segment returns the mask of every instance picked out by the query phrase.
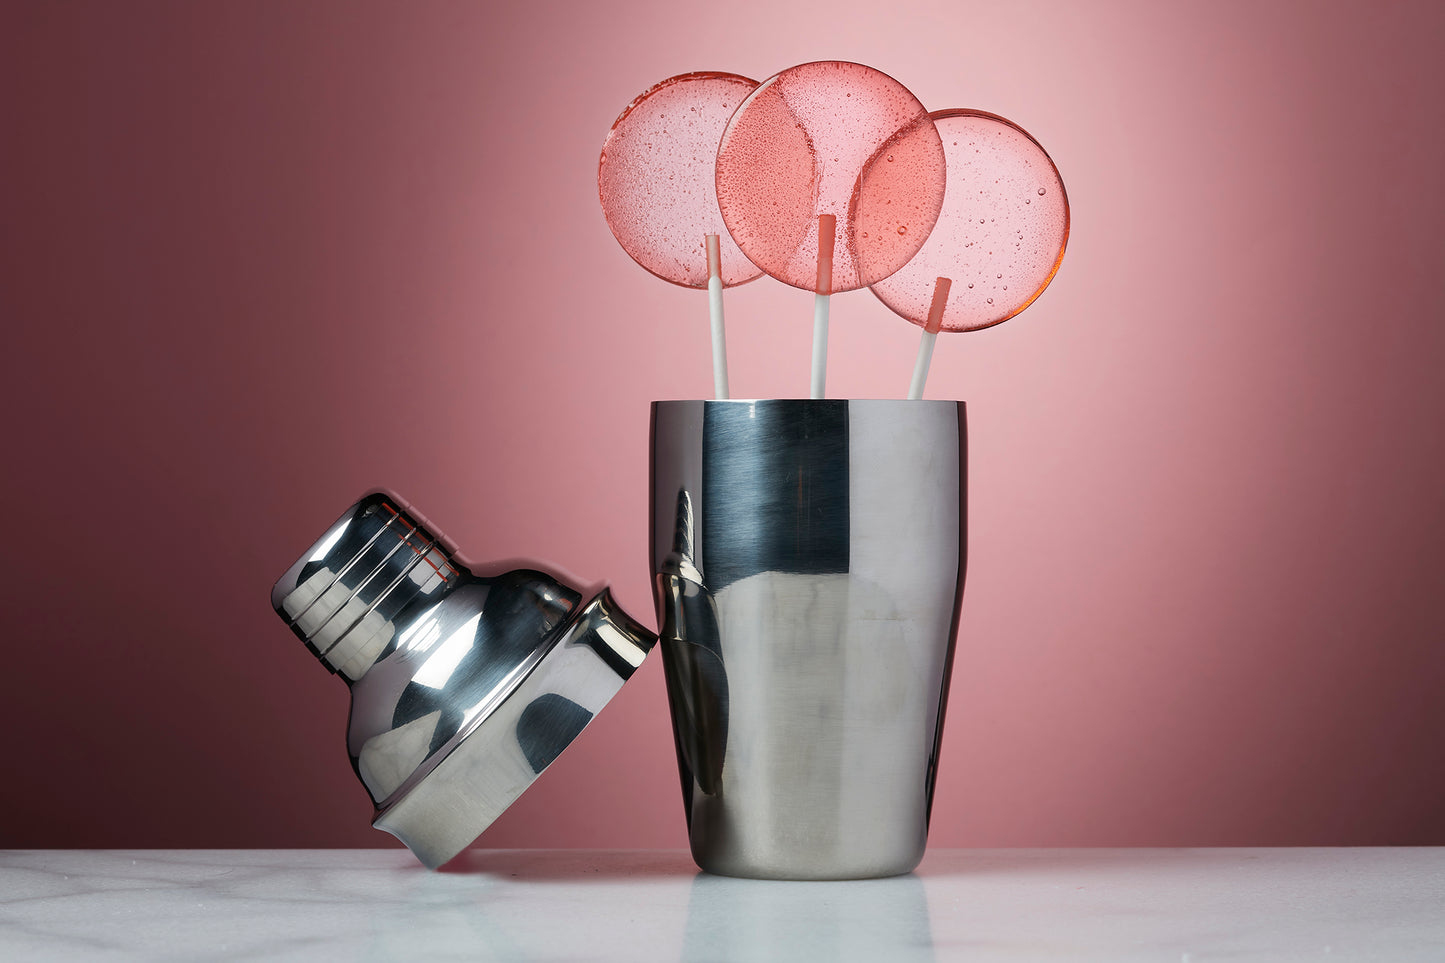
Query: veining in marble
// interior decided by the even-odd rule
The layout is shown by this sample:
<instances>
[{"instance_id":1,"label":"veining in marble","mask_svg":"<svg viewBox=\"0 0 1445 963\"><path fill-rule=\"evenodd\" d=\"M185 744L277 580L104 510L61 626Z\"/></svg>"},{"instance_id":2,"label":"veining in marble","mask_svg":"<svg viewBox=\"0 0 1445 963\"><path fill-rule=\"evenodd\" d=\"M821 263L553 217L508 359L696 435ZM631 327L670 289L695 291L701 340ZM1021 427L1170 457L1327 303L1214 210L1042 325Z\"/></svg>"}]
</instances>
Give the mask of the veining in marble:
<instances>
[{"instance_id":1,"label":"veining in marble","mask_svg":"<svg viewBox=\"0 0 1445 963\"><path fill-rule=\"evenodd\" d=\"M801 883L731 879L698 873L686 852L470 850L440 873L427 872L405 851L0 851L0 960L362 959L791 961L1101 960L1200 963L1208 959L1445 960L1445 848L1401 849L1031 850L932 850L916 874L885 880Z\"/></svg>"}]
</instances>

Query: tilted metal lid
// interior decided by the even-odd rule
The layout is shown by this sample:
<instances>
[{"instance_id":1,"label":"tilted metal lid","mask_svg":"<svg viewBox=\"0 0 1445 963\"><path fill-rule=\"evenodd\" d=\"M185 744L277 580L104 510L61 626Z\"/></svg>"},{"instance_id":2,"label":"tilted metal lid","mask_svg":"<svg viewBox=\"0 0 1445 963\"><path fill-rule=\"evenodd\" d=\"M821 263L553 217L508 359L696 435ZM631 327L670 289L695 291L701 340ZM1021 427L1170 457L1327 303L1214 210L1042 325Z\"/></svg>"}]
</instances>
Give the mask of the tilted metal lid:
<instances>
[{"instance_id":1,"label":"tilted metal lid","mask_svg":"<svg viewBox=\"0 0 1445 963\"><path fill-rule=\"evenodd\" d=\"M272 606L317 657L349 683L353 695L347 745L354 767L377 809L373 825L399 837L429 869L450 860L482 833L583 730L641 663L657 638L618 607L605 587L578 589L542 567L474 572L396 495L377 491L355 504L275 583Z\"/></svg>"}]
</instances>

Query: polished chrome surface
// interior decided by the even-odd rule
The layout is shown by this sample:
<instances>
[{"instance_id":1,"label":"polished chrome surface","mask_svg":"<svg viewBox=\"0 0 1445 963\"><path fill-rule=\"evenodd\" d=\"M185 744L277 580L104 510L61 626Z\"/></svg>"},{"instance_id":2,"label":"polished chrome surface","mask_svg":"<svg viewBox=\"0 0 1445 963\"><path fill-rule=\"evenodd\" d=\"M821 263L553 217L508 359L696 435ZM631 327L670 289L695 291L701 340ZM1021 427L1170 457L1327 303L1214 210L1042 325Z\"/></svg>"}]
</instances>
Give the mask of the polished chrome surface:
<instances>
[{"instance_id":1,"label":"polished chrome surface","mask_svg":"<svg viewBox=\"0 0 1445 963\"><path fill-rule=\"evenodd\" d=\"M699 867L723 875L801 879L856 878L906 873L923 855L964 578L966 448L964 406L956 401L663 401L653 404L651 557L656 605L691 847Z\"/></svg>"},{"instance_id":2,"label":"polished chrome surface","mask_svg":"<svg viewBox=\"0 0 1445 963\"><path fill-rule=\"evenodd\" d=\"M458 853L491 824L572 741L642 662L656 638L617 607L606 588L577 589L540 567L480 573L469 568L394 495L375 492L351 507L277 583L271 595L274 609L322 662L351 685L352 703L347 742L353 765L377 809L374 825L400 838L432 869Z\"/></svg>"}]
</instances>

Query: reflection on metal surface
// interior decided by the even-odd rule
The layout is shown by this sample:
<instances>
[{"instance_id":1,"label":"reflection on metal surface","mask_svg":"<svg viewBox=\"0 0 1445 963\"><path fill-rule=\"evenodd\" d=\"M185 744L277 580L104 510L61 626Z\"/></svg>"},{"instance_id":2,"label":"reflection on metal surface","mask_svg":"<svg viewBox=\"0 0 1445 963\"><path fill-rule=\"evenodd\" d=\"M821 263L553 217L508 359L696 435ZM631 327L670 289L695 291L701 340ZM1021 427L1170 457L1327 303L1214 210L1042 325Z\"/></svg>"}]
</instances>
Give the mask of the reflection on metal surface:
<instances>
[{"instance_id":1,"label":"reflection on metal surface","mask_svg":"<svg viewBox=\"0 0 1445 963\"><path fill-rule=\"evenodd\" d=\"M691 498L685 489L677 492L677 510L673 549L663 560L654 578L654 591L658 607L659 631L666 653L664 669L673 710L683 721L674 728L677 752L694 778L682 781L689 819L694 782L703 794L717 793L727 732L728 686L718 651L719 640L716 611L710 594L702 585L702 577L694 561L695 529Z\"/></svg>"},{"instance_id":2,"label":"reflection on metal surface","mask_svg":"<svg viewBox=\"0 0 1445 963\"><path fill-rule=\"evenodd\" d=\"M377 492L355 505L278 581L271 597L275 610L329 669L347 680L353 695L347 745L355 768L378 810L374 825L401 838L426 865L435 868L469 844L564 750L642 661L656 639L617 607L605 587L581 591L536 568L478 574L465 566L392 495Z\"/></svg>"},{"instance_id":3,"label":"reflection on metal surface","mask_svg":"<svg viewBox=\"0 0 1445 963\"><path fill-rule=\"evenodd\" d=\"M651 545L655 595L692 852L701 868L724 875L801 879L870 877L907 873L923 854L964 574L964 414L961 402L823 401L658 402L653 408Z\"/></svg>"}]
</instances>

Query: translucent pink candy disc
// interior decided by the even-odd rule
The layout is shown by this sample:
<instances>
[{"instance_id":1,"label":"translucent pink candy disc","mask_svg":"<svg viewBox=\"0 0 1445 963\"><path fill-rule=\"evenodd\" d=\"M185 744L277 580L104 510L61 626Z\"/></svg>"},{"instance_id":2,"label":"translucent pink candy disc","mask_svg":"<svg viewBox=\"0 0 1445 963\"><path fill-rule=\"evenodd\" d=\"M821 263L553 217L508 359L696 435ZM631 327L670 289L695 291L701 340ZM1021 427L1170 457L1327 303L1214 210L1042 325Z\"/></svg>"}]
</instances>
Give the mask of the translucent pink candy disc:
<instances>
[{"instance_id":1,"label":"translucent pink candy disc","mask_svg":"<svg viewBox=\"0 0 1445 963\"><path fill-rule=\"evenodd\" d=\"M907 263L930 233L944 199L945 161L940 137L924 107L903 85L873 68L849 62L819 62L793 67L764 82L741 105L724 130L717 160L717 197L727 229L746 255L769 275L799 288L814 289L817 278L818 215L835 215L837 229L831 291L848 291L874 283ZM869 166L876 153L880 165Z\"/></svg>"},{"instance_id":2,"label":"translucent pink candy disc","mask_svg":"<svg viewBox=\"0 0 1445 963\"><path fill-rule=\"evenodd\" d=\"M1028 133L1002 117L979 111L949 109L932 114L947 155L947 189L942 211L926 243L904 267L871 288L887 306L916 325L925 326L937 277L948 277L952 281L940 329L960 332L988 327L1015 316L1039 296L1052 279L1062 259L1069 232L1069 209L1062 179L1048 154Z\"/></svg>"},{"instance_id":3,"label":"translucent pink candy disc","mask_svg":"<svg viewBox=\"0 0 1445 963\"><path fill-rule=\"evenodd\" d=\"M715 190L715 166L719 139L728 120L743 99L757 87L756 81L728 73L700 72L676 76L658 83L633 101L613 125L604 144L598 171L599 198L609 227L626 252L646 270L676 284L705 289L708 275L705 235L720 235L721 277L724 286L738 285L762 274L733 243L719 213Z\"/></svg>"}]
</instances>

